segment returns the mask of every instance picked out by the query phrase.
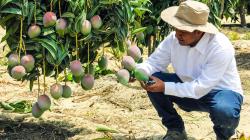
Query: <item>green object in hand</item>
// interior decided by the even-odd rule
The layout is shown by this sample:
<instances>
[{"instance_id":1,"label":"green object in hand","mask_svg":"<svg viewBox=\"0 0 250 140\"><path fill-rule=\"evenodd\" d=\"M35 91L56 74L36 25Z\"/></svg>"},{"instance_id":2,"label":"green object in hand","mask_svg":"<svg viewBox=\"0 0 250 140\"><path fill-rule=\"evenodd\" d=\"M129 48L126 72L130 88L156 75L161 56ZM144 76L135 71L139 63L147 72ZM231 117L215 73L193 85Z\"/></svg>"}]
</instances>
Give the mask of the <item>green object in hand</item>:
<instances>
[{"instance_id":1,"label":"green object in hand","mask_svg":"<svg viewBox=\"0 0 250 140\"><path fill-rule=\"evenodd\" d=\"M141 69L135 69L134 74L135 78L140 81L148 81L149 79L149 77L145 71Z\"/></svg>"}]
</instances>

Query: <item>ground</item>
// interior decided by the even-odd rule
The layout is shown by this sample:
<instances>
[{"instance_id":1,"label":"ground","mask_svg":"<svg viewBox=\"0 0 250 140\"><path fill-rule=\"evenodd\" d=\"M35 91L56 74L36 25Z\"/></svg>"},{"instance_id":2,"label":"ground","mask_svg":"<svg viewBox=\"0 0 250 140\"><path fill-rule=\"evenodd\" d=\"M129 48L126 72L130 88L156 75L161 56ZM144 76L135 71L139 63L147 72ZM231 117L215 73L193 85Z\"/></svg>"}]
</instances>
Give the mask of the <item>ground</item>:
<instances>
[{"instance_id":1,"label":"ground","mask_svg":"<svg viewBox=\"0 0 250 140\"><path fill-rule=\"evenodd\" d=\"M166 134L166 129L161 123L160 119L149 100L145 92L140 86L138 82L132 83L127 87L117 83L115 75L107 75L96 79L94 89L85 92L78 84L72 83L68 83L72 88L74 92L72 97L67 99L53 100L53 105L51 111L47 111L40 119L33 118L30 113L26 114L14 113L4 110L0 108L0 139L20 139L31 140L29 139L41 140L56 139L61 140L65 139L80 140L90 140L100 138L107 136L117 140L157 140ZM239 36L238 40L233 42L236 52L237 63L241 78L245 96L244 103L242 107L241 118L239 126L237 129L238 134L243 133L250 135L250 109L249 105L250 99L250 40L241 40L242 34L246 33L246 29L235 31ZM4 58L2 48L2 43L0 54L1 63L0 70L0 101L12 102L19 100L26 100L32 102L36 101L38 91L36 82L34 88L32 92L29 91L29 82L22 83L14 80L7 74ZM190 113L177 109L183 118L188 136L190 140L214 140L215 136L212 127L212 123L209 118L207 113L193 112ZM109 133L105 134L101 132L97 132L96 129L100 125L105 125L118 131L118 133ZM114 62L114 57L109 57L110 63L109 68L118 68ZM49 77L46 81L48 87L56 81ZM232 29L225 29L224 32L230 37L231 34L227 33ZM0 31L0 36L4 33ZM230 38L235 38L235 34Z\"/></svg>"}]
</instances>

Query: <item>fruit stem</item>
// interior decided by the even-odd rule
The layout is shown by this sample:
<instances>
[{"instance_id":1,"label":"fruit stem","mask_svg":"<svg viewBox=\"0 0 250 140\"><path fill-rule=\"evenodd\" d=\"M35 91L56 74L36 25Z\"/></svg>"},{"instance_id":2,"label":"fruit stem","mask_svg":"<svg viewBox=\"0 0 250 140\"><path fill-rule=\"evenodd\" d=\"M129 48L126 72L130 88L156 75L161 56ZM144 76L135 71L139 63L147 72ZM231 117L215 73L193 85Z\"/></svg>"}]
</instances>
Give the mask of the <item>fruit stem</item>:
<instances>
[{"instance_id":1,"label":"fruit stem","mask_svg":"<svg viewBox=\"0 0 250 140\"><path fill-rule=\"evenodd\" d=\"M59 17L61 17L61 0L58 1L59 9Z\"/></svg>"},{"instance_id":2,"label":"fruit stem","mask_svg":"<svg viewBox=\"0 0 250 140\"><path fill-rule=\"evenodd\" d=\"M46 75L45 62L45 49L43 46L43 73L44 71L43 76L44 76L43 79L44 80L43 83L44 91L43 89L43 94L45 94L45 90L46 82L45 84L46 80Z\"/></svg>"},{"instance_id":3,"label":"fruit stem","mask_svg":"<svg viewBox=\"0 0 250 140\"><path fill-rule=\"evenodd\" d=\"M104 57L104 44L102 44L103 49L102 50L102 54Z\"/></svg>"},{"instance_id":4,"label":"fruit stem","mask_svg":"<svg viewBox=\"0 0 250 140\"><path fill-rule=\"evenodd\" d=\"M58 73L59 75L58 65L55 65L56 69L56 83L58 83Z\"/></svg>"},{"instance_id":5,"label":"fruit stem","mask_svg":"<svg viewBox=\"0 0 250 140\"><path fill-rule=\"evenodd\" d=\"M40 79L39 78L40 74L37 66L38 74L38 96L39 98L40 88Z\"/></svg>"},{"instance_id":6,"label":"fruit stem","mask_svg":"<svg viewBox=\"0 0 250 140\"><path fill-rule=\"evenodd\" d=\"M66 81L67 76L67 72L65 67L64 71L65 79L64 78L65 82L65 86L66 84L67 79Z\"/></svg>"},{"instance_id":7,"label":"fruit stem","mask_svg":"<svg viewBox=\"0 0 250 140\"><path fill-rule=\"evenodd\" d=\"M53 1L54 0L51 0L50 5L50 10L52 13Z\"/></svg>"},{"instance_id":8,"label":"fruit stem","mask_svg":"<svg viewBox=\"0 0 250 140\"><path fill-rule=\"evenodd\" d=\"M26 54L26 49L25 44L22 38L22 46L25 56Z\"/></svg>"},{"instance_id":9,"label":"fruit stem","mask_svg":"<svg viewBox=\"0 0 250 140\"><path fill-rule=\"evenodd\" d=\"M89 59L90 55L89 42L88 44L88 75L89 73L89 64L90 66Z\"/></svg>"},{"instance_id":10,"label":"fruit stem","mask_svg":"<svg viewBox=\"0 0 250 140\"><path fill-rule=\"evenodd\" d=\"M20 24L20 33L19 46L19 59L21 55L22 45L23 45L22 40L22 34L23 22L23 18L21 15Z\"/></svg>"},{"instance_id":11,"label":"fruit stem","mask_svg":"<svg viewBox=\"0 0 250 140\"><path fill-rule=\"evenodd\" d=\"M36 24L37 23L36 18L36 0L34 0L34 23Z\"/></svg>"},{"instance_id":12,"label":"fruit stem","mask_svg":"<svg viewBox=\"0 0 250 140\"><path fill-rule=\"evenodd\" d=\"M75 37L76 49L76 60L78 60L78 36L77 32Z\"/></svg>"},{"instance_id":13,"label":"fruit stem","mask_svg":"<svg viewBox=\"0 0 250 140\"><path fill-rule=\"evenodd\" d=\"M132 30L131 32L129 23L127 23L128 33L127 39L132 39Z\"/></svg>"}]
</instances>

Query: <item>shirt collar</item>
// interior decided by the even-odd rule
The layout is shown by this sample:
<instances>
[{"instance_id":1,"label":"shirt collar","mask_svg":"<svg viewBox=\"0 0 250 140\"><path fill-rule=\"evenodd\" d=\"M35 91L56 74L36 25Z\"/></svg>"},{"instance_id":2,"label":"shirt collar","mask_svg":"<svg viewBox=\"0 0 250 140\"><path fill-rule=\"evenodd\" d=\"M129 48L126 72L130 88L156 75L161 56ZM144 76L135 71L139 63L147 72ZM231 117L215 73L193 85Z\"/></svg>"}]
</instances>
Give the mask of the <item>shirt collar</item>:
<instances>
[{"instance_id":1,"label":"shirt collar","mask_svg":"<svg viewBox=\"0 0 250 140\"><path fill-rule=\"evenodd\" d=\"M202 54L204 54L208 44L210 35L208 33L204 33L204 34L197 44L193 47L193 48L197 50Z\"/></svg>"}]
</instances>

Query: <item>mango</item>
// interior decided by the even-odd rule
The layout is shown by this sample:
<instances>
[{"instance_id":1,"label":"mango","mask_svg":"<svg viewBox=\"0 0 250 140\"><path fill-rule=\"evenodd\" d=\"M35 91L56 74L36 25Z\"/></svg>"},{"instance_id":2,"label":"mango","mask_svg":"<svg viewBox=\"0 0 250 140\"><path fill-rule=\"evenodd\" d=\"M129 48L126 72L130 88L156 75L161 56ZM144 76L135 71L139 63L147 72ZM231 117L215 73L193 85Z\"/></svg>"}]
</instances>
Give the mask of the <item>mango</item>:
<instances>
[{"instance_id":1,"label":"mango","mask_svg":"<svg viewBox=\"0 0 250 140\"><path fill-rule=\"evenodd\" d=\"M57 20L56 23L56 31L59 35L60 36L64 36L67 26L67 21L65 19L61 18Z\"/></svg>"},{"instance_id":2,"label":"mango","mask_svg":"<svg viewBox=\"0 0 250 140\"><path fill-rule=\"evenodd\" d=\"M148 81L149 79L149 77L147 73L142 69L135 69L134 72L135 78L140 81Z\"/></svg>"},{"instance_id":3,"label":"mango","mask_svg":"<svg viewBox=\"0 0 250 140\"><path fill-rule=\"evenodd\" d=\"M28 72L32 71L35 66L35 60L33 56L28 54L28 55L23 56L21 59L21 64L25 67L26 71L27 72Z\"/></svg>"},{"instance_id":4,"label":"mango","mask_svg":"<svg viewBox=\"0 0 250 140\"><path fill-rule=\"evenodd\" d=\"M32 115L36 118L42 117L40 116L45 112L43 111L39 108L39 107L37 102L33 104L32 109Z\"/></svg>"},{"instance_id":5,"label":"mango","mask_svg":"<svg viewBox=\"0 0 250 140\"><path fill-rule=\"evenodd\" d=\"M119 83L124 84L122 85L127 85L129 81L130 75L129 71L125 69L122 69L118 71L116 75Z\"/></svg>"},{"instance_id":6,"label":"mango","mask_svg":"<svg viewBox=\"0 0 250 140\"><path fill-rule=\"evenodd\" d=\"M63 85L63 92L62 97L67 98L69 98L71 96L72 92L71 88L67 85Z\"/></svg>"},{"instance_id":7,"label":"mango","mask_svg":"<svg viewBox=\"0 0 250 140\"><path fill-rule=\"evenodd\" d=\"M98 15L96 15L92 17L90 21L91 21L91 24L94 29L99 29L102 25L102 20L100 16Z\"/></svg>"},{"instance_id":8,"label":"mango","mask_svg":"<svg viewBox=\"0 0 250 140\"><path fill-rule=\"evenodd\" d=\"M130 71L134 70L135 68L136 63L135 63L134 59L130 56L124 56L121 63L124 68Z\"/></svg>"},{"instance_id":9,"label":"mango","mask_svg":"<svg viewBox=\"0 0 250 140\"><path fill-rule=\"evenodd\" d=\"M30 38L34 38L39 36L41 33L41 28L37 25L33 24L35 25L31 25L28 30L28 35Z\"/></svg>"},{"instance_id":10,"label":"mango","mask_svg":"<svg viewBox=\"0 0 250 140\"><path fill-rule=\"evenodd\" d=\"M138 62L142 56L140 49L138 48L136 44L133 44L128 48L127 53L128 55L132 57L135 61L136 62Z\"/></svg>"},{"instance_id":11,"label":"mango","mask_svg":"<svg viewBox=\"0 0 250 140\"><path fill-rule=\"evenodd\" d=\"M91 25L90 21L86 20L85 19L82 23L81 29L81 33L84 35L86 35L90 34L91 30Z\"/></svg>"},{"instance_id":12,"label":"mango","mask_svg":"<svg viewBox=\"0 0 250 140\"><path fill-rule=\"evenodd\" d=\"M14 79L19 80L23 78L25 76L26 72L26 71L24 67L20 65L16 66L14 66L11 70L11 75Z\"/></svg>"},{"instance_id":13,"label":"mango","mask_svg":"<svg viewBox=\"0 0 250 140\"><path fill-rule=\"evenodd\" d=\"M56 24L57 18L54 12L46 12L43 17L43 23L44 27L48 27L52 26Z\"/></svg>"},{"instance_id":14,"label":"mango","mask_svg":"<svg viewBox=\"0 0 250 140\"><path fill-rule=\"evenodd\" d=\"M100 68L101 69L106 69L108 65L108 59L104 54L98 61L98 65Z\"/></svg>"},{"instance_id":15,"label":"mango","mask_svg":"<svg viewBox=\"0 0 250 140\"><path fill-rule=\"evenodd\" d=\"M73 75L77 77L79 77L83 75L83 70L81 62L79 60L75 60L71 62L70 65L70 69Z\"/></svg>"},{"instance_id":16,"label":"mango","mask_svg":"<svg viewBox=\"0 0 250 140\"><path fill-rule=\"evenodd\" d=\"M47 95L43 94L45 95L40 95L38 98L37 105L38 103L39 108L43 111L50 109L51 104L51 100L50 99Z\"/></svg>"},{"instance_id":17,"label":"mango","mask_svg":"<svg viewBox=\"0 0 250 140\"><path fill-rule=\"evenodd\" d=\"M50 88L50 92L51 96L55 99L60 99L58 98L62 97L63 91L63 89L62 85L61 85L57 83L53 84Z\"/></svg>"},{"instance_id":18,"label":"mango","mask_svg":"<svg viewBox=\"0 0 250 140\"><path fill-rule=\"evenodd\" d=\"M9 55L8 60L8 65L9 67L13 67L19 64L20 59L18 55L19 54L13 53Z\"/></svg>"},{"instance_id":19,"label":"mango","mask_svg":"<svg viewBox=\"0 0 250 140\"><path fill-rule=\"evenodd\" d=\"M81 81L81 85L84 90L89 90L93 88L94 84L94 76L90 74L85 74L87 75L84 75Z\"/></svg>"}]
</instances>

